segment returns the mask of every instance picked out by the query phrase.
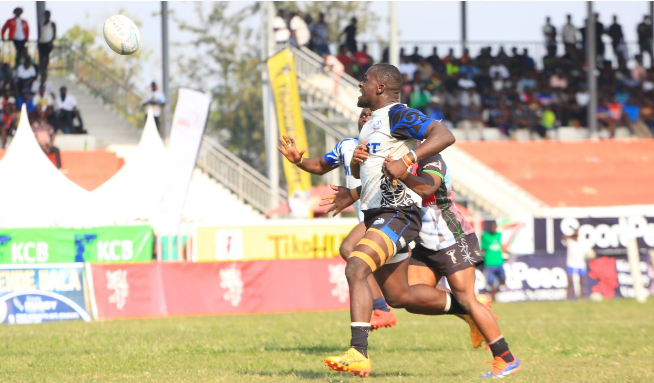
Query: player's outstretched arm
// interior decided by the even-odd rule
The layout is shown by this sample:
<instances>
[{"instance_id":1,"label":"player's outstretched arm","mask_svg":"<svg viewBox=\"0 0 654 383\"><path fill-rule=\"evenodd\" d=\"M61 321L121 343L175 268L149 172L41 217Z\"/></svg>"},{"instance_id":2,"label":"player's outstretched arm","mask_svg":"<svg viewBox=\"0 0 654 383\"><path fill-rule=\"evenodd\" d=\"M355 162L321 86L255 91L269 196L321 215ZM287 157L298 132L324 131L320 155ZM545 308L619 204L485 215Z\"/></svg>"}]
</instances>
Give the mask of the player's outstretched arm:
<instances>
[{"instance_id":1,"label":"player's outstretched arm","mask_svg":"<svg viewBox=\"0 0 654 383\"><path fill-rule=\"evenodd\" d=\"M331 189L337 192L335 194L331 194L321 199L319 206L330 206L327 212L334 212L332 216L339 214L343 210L358 200L359 198L362 186L360 186L355 189L351 189L341 186L335 186L330 184Z\"/></svg>"},{"instance_id":2,"label":"player's outstretched arm","mask_svg":"<svg viewBox=\"0 0 654 383\"><path fill-rule=\"evenodd\" d=\"M413 163L420 159L426 158L439 153L443 150L455 143L456 140L453 134L437 121L432 121L425 131L424 135L425 139L414 151L415 157L413 153L406 154ZM411 165L400 159L385 164L385 170L390 179L397 179L406 173L407 167Z\"/></svg>"},{"instance_id":3,"label":"player's outstretched arm","mask_svg":"<svg viewBox=\"0 0 654 383\"><path fill-rule=\"evenodd\" d=\"M286 136L279 137L280 146L277 146L277 148L287 160L303 170L312 174L322 175L334 169L334 168L327 163L323 157L313 158L303 158L304 153L308 150L297 151L295 140Z\"/></svg>"}]
</instances>

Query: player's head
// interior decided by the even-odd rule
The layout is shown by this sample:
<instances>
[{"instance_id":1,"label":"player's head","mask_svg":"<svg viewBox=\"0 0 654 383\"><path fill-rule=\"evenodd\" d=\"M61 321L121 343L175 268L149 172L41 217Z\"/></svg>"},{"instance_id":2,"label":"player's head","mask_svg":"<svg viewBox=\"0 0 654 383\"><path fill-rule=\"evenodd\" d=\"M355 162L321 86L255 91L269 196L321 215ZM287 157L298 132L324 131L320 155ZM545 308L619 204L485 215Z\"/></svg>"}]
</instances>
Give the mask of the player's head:
<instances>
[{"instance_id":1,"label":"player's head","mask_svg":"<svg viewBox=\"0 0 654 383\"><path fill-rule=\"evenodd\" d=\"M357 107L370 108L374 110L378 109L393 102L399 102L399 97L401 89L403 83L401 74L397 67L389 64L375 64L365 72L364 78L359 84L360 91L362 95L358 98Z\"/></svg>"},{"instance_id":2,"label":"player's head","mask_svg":"<svg viewBox=\"0 0 654 383\"><path fill-rule=\"evenodd\" d=\"M363 108L361 111L358 121L358 128L359 132L360 132L363 126L371 117L371 110L368 108Z\"/></svg>"}]
</instances>

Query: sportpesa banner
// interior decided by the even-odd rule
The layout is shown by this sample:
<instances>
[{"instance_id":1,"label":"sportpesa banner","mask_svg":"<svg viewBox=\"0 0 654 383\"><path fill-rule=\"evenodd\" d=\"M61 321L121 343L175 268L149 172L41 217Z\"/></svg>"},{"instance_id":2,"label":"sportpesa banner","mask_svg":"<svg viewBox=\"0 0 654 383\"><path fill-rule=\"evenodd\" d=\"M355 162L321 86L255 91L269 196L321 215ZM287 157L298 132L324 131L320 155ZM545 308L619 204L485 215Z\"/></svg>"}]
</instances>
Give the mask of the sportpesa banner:
<instances>
[{"instance_id":1,"label":"sportpesa banner","mask_svg":"<svg viewBox=\"0 0 654 383\"><path fill-rule=\"evenodd\" d=\"M196 261L242 261L263 260L329 258L340 257L339 248L342 241L357 223L355 219L344 219L316 223L315 220L309 221L291 221L284 225L267 225L223 227L197 227L196 256Z\"/></svg>"},{"instance_id":2,"label":"sportpesa banner","mask_svg":"<svg viewBox=\"0 0 654 383\"><path fill-rule=\"evenodd\" d=\"M304 124L301 110L299 93L293 55L289 49L285 49L267 60L269 76L276 112L280 135L284 135L294 138L299 150L308 149ZM310 192L311 184L310 175L284 159L283 164L288 187L289 205L292 212L298 217L311 218L313 213L310 207ZM309 157L308 151L304 157Z\"/></svg>"},{"instance_id":3,"label":"sportpesa banner","mask_svg":"<svg viewBox=\"0 0 654 383\"><path fill-rule=\"evenodd\" d=\"M150 226L117 226L84 229L47 228L31 229L0 229L0 264L38 264L84 262L113 262L150 261L152 257L153 241L152 230Z\"/></svg>"},{"instance_id":4,"label":"sportpesa banner","mask_svg":"<svg viewBox=\"0 0 654 383\"><path fill-rule=\"evenodd\" d=\"M8 265L0 266L0 324L30 324L66 320L84 320L88 322L91 318L87 308L87 304L83 263L75 263L63 265L54 265L16 266Z\"/></svg>"}]
</instances>

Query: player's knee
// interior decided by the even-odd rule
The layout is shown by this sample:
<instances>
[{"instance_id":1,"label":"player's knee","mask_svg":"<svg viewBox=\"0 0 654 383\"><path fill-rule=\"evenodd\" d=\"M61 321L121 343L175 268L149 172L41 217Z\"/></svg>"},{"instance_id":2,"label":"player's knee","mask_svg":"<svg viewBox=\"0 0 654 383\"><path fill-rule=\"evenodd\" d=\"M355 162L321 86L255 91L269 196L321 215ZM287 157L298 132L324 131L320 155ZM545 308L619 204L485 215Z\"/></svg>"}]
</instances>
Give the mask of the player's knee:
<instances>
[{"instance_id":1,"label":"player's knee","mask_svg":"<svg viewBox=\"0 0 654 383\"><path fill-rule=\"evenodd\" d=\"M347 265L345 269L345 275L348 281L355 280L365 280L372 271L366 263L360 259L356 258L347 258Z\"/></svg>"},{"instance_id":2,"label":"player's knee","mask_svg":"<svg viewBox=\"0 0 654 383\"><path fill-rule=\"evenodd\" d=\"M387 304L392 308L396 308L397 309L402 308L406 308L409 304L408 299L408 295L406 294L388 294L384 296L384 300L385 299Z\"/></svg>"},{"instance_id":3,"label":"player's knee","mask_svg":"<svg viewBox=\"0 0 654 383\"><path fill-rule=\"evenodd\" d=\"M339 252L342 258L347 261L350 255L354 249L355 245L345 242L344 242L340 245L339 250Z\"/></svg>"},{"instance_id":4,"label":"player's knee","mask_svg":"<svg viewBox=\"0 0 654 383\"><path fill-rule=\"evenodd\" d=\"M475 296L471 297L467 294L459 294L453 293L454 297L466 313L470 313L470 312L472 308L473 304L478 303Z\"/></svg>"}]
</instances>

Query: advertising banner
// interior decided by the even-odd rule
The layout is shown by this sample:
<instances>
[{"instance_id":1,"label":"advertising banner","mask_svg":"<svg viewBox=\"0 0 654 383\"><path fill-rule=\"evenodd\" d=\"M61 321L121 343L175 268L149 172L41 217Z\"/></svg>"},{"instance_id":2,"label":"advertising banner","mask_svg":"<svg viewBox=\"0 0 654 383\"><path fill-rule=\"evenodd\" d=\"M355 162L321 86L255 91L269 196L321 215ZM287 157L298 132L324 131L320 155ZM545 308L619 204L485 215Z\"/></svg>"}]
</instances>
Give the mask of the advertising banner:
<instances>
[{"instance_id":1,"label":"advertising banner","mask_svg":"<svg viewBox=\"0 0 654 383\"><path fill-rule=\"evenodd\" d=\"M340 257L339 248L342 241L356 225L357 221L348 219L335 222L321 224L314 221L297 221L284 225L270 225L219 227L197 227L196 256L196 261L236 261L259 260L328 258Z\"/></svg>"},{"instance_id":2,"label":"advertising banner","mask_svg":"<svg viewBox=\"0 0 654 383\"><path fill-rule=\"evenodd\" d=\"M152 259L153 240L151 226L113 226L84 229L50 228L0 229L0 264L38 264L84 262L107 262L148 261Z\"/></svg>"},{"instance_id":3,"label":"advertising banner","mask_svg":"<svg viewBox=\"0 0 654 383\"><path fill-rule=\"evenodd\" d=\"M555 254L545 254L530 256L523 256L508 260L504 265L504 270L506 274L506 285L495 295L498 302L536 301L547 300L566 300L568 281L565 253L560 252ZM617 297L634 298L632 277L626 256L603 256L588 261L587 275L581 278L582 282L583 295L587 297L592 293L600 293L605 300ZM640 268L645 289L651 292L654 287L651 283L654 273L651 259L649 255L642 255L640 261ZM478 269L476 283L482 292L489 293L486 289L486 277L482 271Z\"/></svg>"},{"instance_id":4,"label":"advertising banner","mask_svg":"<svg viewBox=\"0 0 654 383\"><path fill-rule=\"evenodd\" d=\"M84 266L80 263L62 265L10 266L0 266L0 324L30 324L66 320L91 320L87 307L85 293Z\"/></svg>"},{"instance_id":5,"label":"advertising banner","mask_svg":"<svg viewBox=\"0 0 654 383\"><path fill-rule=\"evenodd\" d=\"M654 217L636 216L623 217L581 218L540 218L534 219L534 238L536 251L552 253L567 249L562 242L563 235L571 235L575 230L579 230L579 241L588 248L593 248L598 255L626 255L626 246L629 239L635 236L641 254L646 254L648 249L654 248Z\"/></svg>"},{"instance_id":6,"label":"advertising banner","mask_svg":"<svg viewBox=\"0 0 654 383\"><path fill-rule=\"evenodd\" d=\"M164 193L152 223L158 234L168 235L177 234L182 217L182 213L189 185L196 162L209 113L210 98L206 93L180 87L170 134L168 153L167 177L164 187Z\"/></svg>"},{"instance_id":7,"label":"advertising banner","mask_svg":"<svg viewBox=\"0 0 654 383\"><path fill-rule=\"evenodd\" d=\"M301 109L299 92L293 54L289 49L285 49L267 60L270 83L273 95L280 135L291 137L295 140L298 150L307 149L308 147ZM311 209L310 198L311 181L309 173L303 171L288 161L284 160L283 165L288 186L289 206L295 217L302 218L310 218L314 215ZM304 157L310 157L308 151Z\"/></svg>"},{"instance_id":8,"label":"advertising banner","mask_svg":"<svg viewBox=\"0 0 654 383\"><path fill-rule=\"evenodd\" d=\"M344 272L346 263L340 259L312 259L308 260L291 260L195 263L155 262L140 264L90 264L96 319L108 319L150 317L173 315L197 315L309 311L347 309L349 305L349 291Z\"/></svg>"}]
</instances>

